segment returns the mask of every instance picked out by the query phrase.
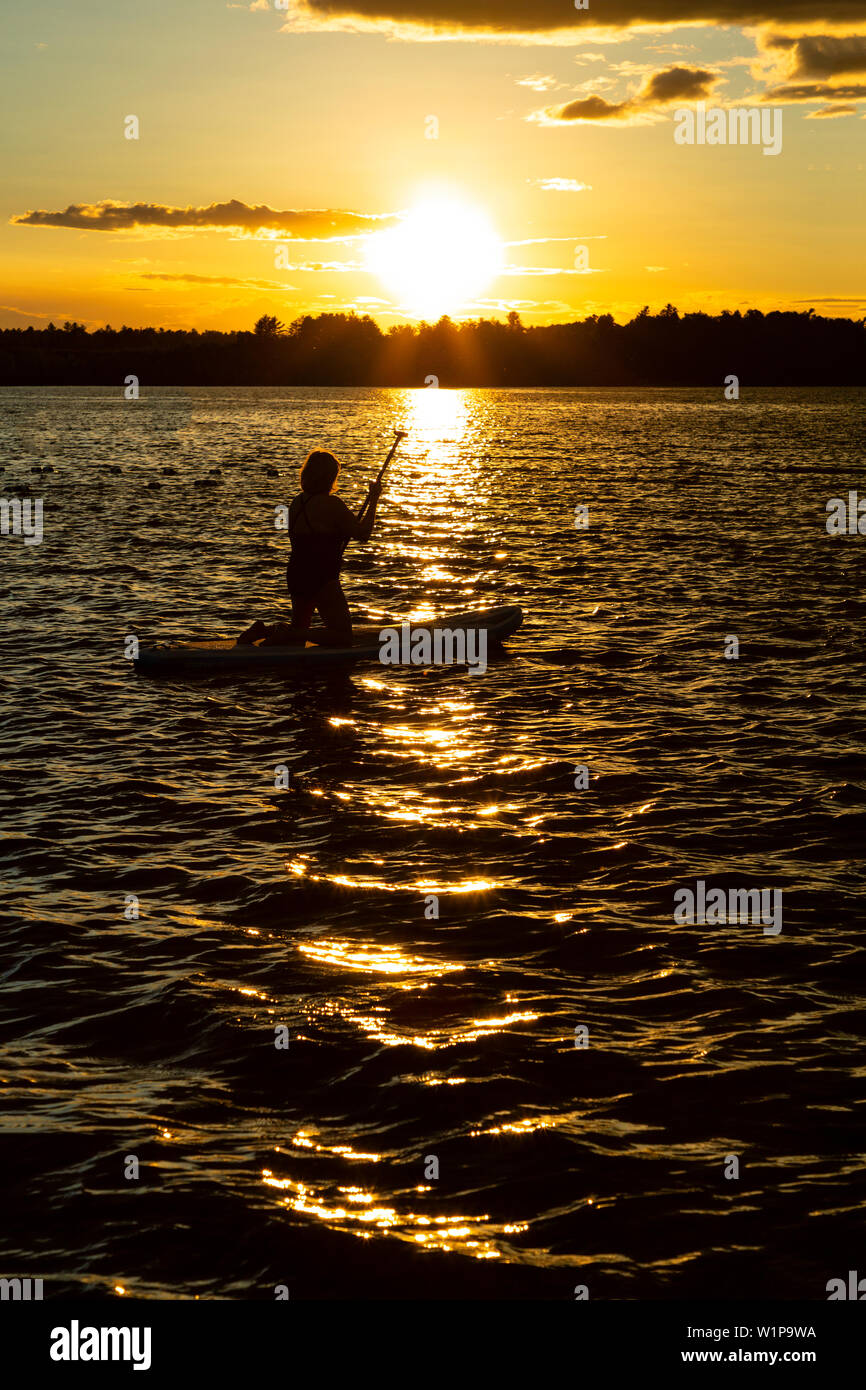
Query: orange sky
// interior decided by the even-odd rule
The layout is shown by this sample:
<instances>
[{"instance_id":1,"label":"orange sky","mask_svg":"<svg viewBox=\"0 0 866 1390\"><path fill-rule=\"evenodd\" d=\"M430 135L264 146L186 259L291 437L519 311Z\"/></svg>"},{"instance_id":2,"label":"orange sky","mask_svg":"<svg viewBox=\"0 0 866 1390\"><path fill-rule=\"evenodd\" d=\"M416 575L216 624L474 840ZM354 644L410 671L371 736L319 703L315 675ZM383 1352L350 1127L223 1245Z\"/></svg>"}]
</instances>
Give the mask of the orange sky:
<instances>
[{"instance_id":1,"label":"orange sky","mask_svg":"<svg viewBox=\"0 0 866 1390\"><path fill-rule=\"evenodd\" d=\"M800 308L859 317L866 313L862 247L866 64L866 0L827 0L821 23L802 0L610 0L570 14L559 0L460 0L313 0L305 5L168 3L126 7L95 0L82 11L22 10L5 19L3 103L5 213L0 234L0 324L11 327L59 321L246 329L264 312L288 321L305 312L369 311L385 326L408 318L502 316L515 307L526 322L563 321L602 311L626 318L642 306ZM701 102L709 109L740 107L781 113L783 144L775 156L758 144L680 144L673 137L682 112Z\"/></svg>"}]
</instances>

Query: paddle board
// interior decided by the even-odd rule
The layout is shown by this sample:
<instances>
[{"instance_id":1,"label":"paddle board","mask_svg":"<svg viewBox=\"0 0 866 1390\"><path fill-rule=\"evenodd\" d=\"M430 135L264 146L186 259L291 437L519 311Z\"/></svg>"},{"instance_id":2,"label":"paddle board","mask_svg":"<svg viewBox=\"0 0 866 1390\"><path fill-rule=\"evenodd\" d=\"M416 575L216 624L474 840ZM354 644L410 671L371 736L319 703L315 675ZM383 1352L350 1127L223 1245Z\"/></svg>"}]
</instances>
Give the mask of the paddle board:
<instances>
[{"instance_id":1,"label":"paddle board","mask_svg":"<svg viewBox=\"0 0 866 1390\"><path fill-rule=\"evenodd\" d=\"M384 620L380 623L357 625L353 630L353 646L340 648L317 646L309 642L304 646L279 646L256 644L237 646L233 640L196 640L142 647L134 664L138 671L153 675L176 672L277 669L314 669L320 666L379 660L382 641L380 634L387 629L396 629L402 641L406 641L401 620ZM433 639L437 630L457 632L486 631L488 642L499 642L516 632L523 622L522 610L515 606L502 607L445 614L435 619L408 623L408 642L417 632L426 631Z\"/></svg>"}]
</instances>

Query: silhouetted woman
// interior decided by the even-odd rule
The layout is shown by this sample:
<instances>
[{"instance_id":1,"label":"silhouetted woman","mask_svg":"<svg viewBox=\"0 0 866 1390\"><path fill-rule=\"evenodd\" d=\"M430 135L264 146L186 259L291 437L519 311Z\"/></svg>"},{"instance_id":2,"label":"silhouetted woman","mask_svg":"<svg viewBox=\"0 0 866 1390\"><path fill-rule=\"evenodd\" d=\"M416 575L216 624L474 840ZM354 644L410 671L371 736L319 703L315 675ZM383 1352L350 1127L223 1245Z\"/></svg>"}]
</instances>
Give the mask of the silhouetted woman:
<instances>
[{"instance_id":1,"label":"silhouetted woman","mask_svg":"<svg viewBox=\"0 0 866 1390\"><path fill-rule=\"evenodd\" d=\"M251 644L261 639L268 645L293 645L312 640L322 645L345 646L352 643L352 625L348 605L340 581L343 553L349 539L368 540L374 527L381 484L375 483L370 486L363 519L359 521L334 491L341 465L332 452L316 450L310 453L300 472L301 491L292 501L289 511L289 531L291 550L286 577L292 605L291 624L281 623L266 625L258 620L240 636L237 644ZM314 611L319 613L324 628L310 629Z\"/></svg>"}]
</instances>

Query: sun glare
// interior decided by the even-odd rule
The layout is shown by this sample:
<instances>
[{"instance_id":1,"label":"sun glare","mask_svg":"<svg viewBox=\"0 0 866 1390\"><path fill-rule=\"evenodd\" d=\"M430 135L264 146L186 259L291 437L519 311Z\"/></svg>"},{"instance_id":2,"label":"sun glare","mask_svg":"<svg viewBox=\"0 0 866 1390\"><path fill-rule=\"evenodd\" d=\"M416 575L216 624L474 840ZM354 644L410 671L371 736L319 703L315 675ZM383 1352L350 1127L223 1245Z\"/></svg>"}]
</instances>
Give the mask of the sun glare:
<instances>
[{"instance_id":1,"label":"sun glare","mask_svg":"<svg viewBox=\"0 0 866 1390\"><path fill-rule=\"evenodd\" d=\"M383 284L398 296L400 307L412 314L431 319L454 312L489 285L503 267L503 249L495 230L482 211L457 200L432 198L415 205L397 227L370 238L367 251L367 268L379 277Z\"/></svg>"}]
</instances>

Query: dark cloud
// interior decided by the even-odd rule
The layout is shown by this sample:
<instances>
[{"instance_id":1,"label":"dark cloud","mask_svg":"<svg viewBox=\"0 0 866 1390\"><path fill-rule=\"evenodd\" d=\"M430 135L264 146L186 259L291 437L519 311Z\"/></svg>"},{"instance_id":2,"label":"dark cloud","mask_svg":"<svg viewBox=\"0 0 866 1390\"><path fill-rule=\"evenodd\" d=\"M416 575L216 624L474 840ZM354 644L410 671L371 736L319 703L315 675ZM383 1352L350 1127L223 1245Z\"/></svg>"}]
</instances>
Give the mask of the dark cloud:
<instances>
[{"instance_id":1,"label":"dark cloud","mask_svg":"<svg viewBox=\"0 0 866 1390\"><path fill-rule=\"evenodd\" d=\"M643 87L636 100L642 105L663 106L682 100L701 100L710 95L712 87L718 79L718 75L708 70L675 66L652 74Z\"/></svg>"},{"instance_id":2,"label":"dark cloud","mask_svg":"<svg viewBox=\"0 0 866 1390\"><path fill-rule=\"evenodd\" d=\"M485 32L493 34L532 33L605 27L626 28L642 23L662 27L688 23L814 25L817 11L823 23L853 25L866 19L866 0L799 0L596 0L588 10L576 10L565 0L294 0L292 23L300 19L332 26L338 21L364 21L385 27L397 25L421 26L427 30Z\"/></svg>"},{"instance_id":3,"label":"dark cloud","mask_svg":"<svg viewBox=\"0 0 866 1390\"><path fill-rule=\"evenodd\" d=\"M561 107L549 109L545 114L550 120L557 121L601 121L611 119L621 119L631 113L631 102L611 103L596 94L585 98L572 101Z\"/></svg>"},{"instance_id":4,"label":"dark cloud","mask_svg":"<svg viewBox=\"0 0 866 1390\"><path fill-rule=\"evenodd\" d=\"M11 222L18 225L57 227L107 232L114 232L150 227L179 230L199 229L203 230L224 229L250 232L271 231L289 237L311 240L332 240L374 231L397 220L391 217L380 217L341 210L275 210L266 205L252 206L236 200L199 207L181 208L149 203L127 204L105 200L95 204L72 204L62 211L32 211L12 217Z\"/></svg>"},{"instance_id":5,"label":"dark cloud","mask_svg":"<svg viewBox=\"0 0 866 1390\"><path fill-rule=\"evenodd\" d=\"M846 102L866 99L866 84L833 85L824 83L805 83L801 84L786 84L766 90L761 99L766 102L809 102L821 100L829 100L837 102Z\"/></svg>"},{"instance_id":6,"label":"dark cloud","mask_svg":"<svg viewBox=\"0 0 866 1390\"><path fill-rule=\"evenodd\" d=\"M675 66L650 74L638 93L618 103L613 103L598 95L591 95L542 112L535 118L545 122L627 120L635 119L650 111L682 101L694 101L708 98L720 75L709 70Z\"/></svg>"},{"instance_id":7,"label":"dark cloud","mask_svg":"<svg viewBox=\"0 0 866 1390\"><path fill-rule=\"evenodd\" d=\"M866 35L839 36L825 35L809 35L794 37L776 34L762 35L761 46L768 51L776 50L788 54L787 75L791 78L830 78L838 75L866 71Z\"/></svg>"},{"instance_id":8,"label":"dark cloud","mask_svg":"<svg viewBox=\"0 0 866 1390\"><path fill-rule=\"evenodd\" d=\"M827 106L811 112L807 114L806 119L829 118L837 118L852 115L856 115L858 110L856 106L848 104L836 104Z\"/></svg>"}]
</instances>

